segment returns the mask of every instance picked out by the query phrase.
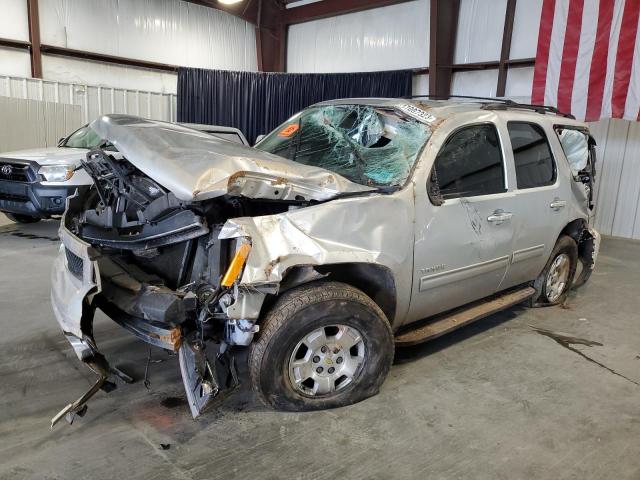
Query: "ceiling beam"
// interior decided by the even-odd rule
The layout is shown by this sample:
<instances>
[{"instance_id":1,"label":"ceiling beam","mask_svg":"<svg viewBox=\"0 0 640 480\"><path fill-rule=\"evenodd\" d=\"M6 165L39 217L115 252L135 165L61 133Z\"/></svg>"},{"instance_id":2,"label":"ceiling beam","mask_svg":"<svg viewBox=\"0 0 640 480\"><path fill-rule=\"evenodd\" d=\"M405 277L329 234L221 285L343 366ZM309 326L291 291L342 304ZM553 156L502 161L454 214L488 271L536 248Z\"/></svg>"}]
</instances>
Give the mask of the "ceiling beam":
<instances>
[{"instance_id":1,"label":"ceiling beam","mask_svg":"<svg viewBox=\"0 0 640 480\"><path fill-rule=\"evenodd\" d=\"M72 49L50 45L42 44L41 49L42 53L61 56L108 63L125 66L150 69L171 72L177 72L178 66L169 64L147 61L124 57Z\"/></svg>"},{"instance_id":2,"label":"ceiling beam","mask_svg":"<svg viewBox=\"0 0 640 480\"><path fill-rule=\"evenodd\" d=\"M508 66L507 60L509 61L512 38L517 0L508 0L506 8L502 40L501 53L499 65L498 79L496 93L496 97L504 97L506 92L506 86Z\"/></svg>"},{"instance_id":3,"label":"ceiling beam","mask_svg":"<svg viewBox=\"0 0 640 480\"><path fill-rule=\"evenodd\" d=\"M459 0L431 0L430 7L430 34L429 69L429 95L438 98L448 99L450 95L453 72L453 63L456 40L459 11Z\"/></svg>"},{"instance_id":4,"label":"ceiling beam","mask_svg":"<svg viewBox=\"0 0 640 480\"><path fill-rule=\"evenodd\" d=\"M3 47L23 49L29 50L31 46L31 43L27 41L17 40L12 39L0 38L0 46Z\"/></svg>"},{"instance_id":5,"label":"ceiling beam","mask_svg":"<svg viewBox=\"0 0 640 480\"><path fill-rule=\"evenodd\" d=\"M350 13L407 2L408 0L324 0L318 2L283 10L283 23L288 25L306 22L319 19L327 18Z\"/></svg>"},{"instance_id":6,"label":"ceiling beam","mask_svg":"<svg viewBox=\"0 0 640 480\"><path fill-rule=\"evenodd\" d=\"M39 15L38 0L27 0L28 26L29 30L30 52L31 74L33 78L42 78L42 59L41 55Z\"/></svg>"},{"instance_id":7,"label":"ceiling beam","mask_svg":"<svg viewBox=\"0 0 640 480\"><path fill-rule=\"evenodd\" d=\"M258 70L265 72L284 72L285 68L285 57L287 37L286 26L282 22L283 5L273 0L257 0L257 20L255 29L256 37L256 46Z\"/></svg>"}]
</instances>

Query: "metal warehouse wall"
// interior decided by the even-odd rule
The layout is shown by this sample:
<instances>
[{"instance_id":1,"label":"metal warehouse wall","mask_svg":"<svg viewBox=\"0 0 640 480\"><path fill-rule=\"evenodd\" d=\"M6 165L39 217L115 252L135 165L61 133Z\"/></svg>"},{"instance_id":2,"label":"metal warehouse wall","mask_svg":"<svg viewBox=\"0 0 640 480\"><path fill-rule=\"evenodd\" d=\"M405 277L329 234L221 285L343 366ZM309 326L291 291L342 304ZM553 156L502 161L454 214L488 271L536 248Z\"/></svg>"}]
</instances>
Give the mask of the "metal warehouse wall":
<instances>
[{"instance_id":1,"label":"metal warehouse wall","mask_svg":"<svg viewBox=\"0 0 640 480\"><path fill-rule=\"evenodd\" d=\"M169 64L195 67L257 71L255 31L254 26L234 16L218 10L179 0L39 0L41 43L52 45ZM54 56L44 54L43 59L43 75L45 79L78 84L90 84L125 89L176 93L176 76L172 74ZM26 0L0 0L0 37L28 41L28 34ZM28 52L8 48L0 48L0 74L24 77L31 76Z\"/></svg>"},{"instance_id":2,"label":"metal warehouse wall","mask_svg":"<svg viewBox=\"0 0 640 480\"><path fill-rule=\"evenodd\" d=\"M590 125L591 130L598 144L597 152L599 157L597 183L597 196L596 227L602 234L629 238L640 239L640 123L623 120L611 119L598 122Z\"/></svg>"},{"instance_id":3,"label":"metal warehouse wall","mask_svg":"<svg viewBox=\"0 0 640 480\"><path fill-rule=\"evenodd\" d=\"M43 101L63 104L76 105L80 108L80 125L85 124L103 114L112 113L126 113L159 120L176 121L177 99L176 94L160 93L148 91L132 90L43 80L31 78L0 76L0 96Z\"/></svg>"},{"instance_id":4,"label":"metal warehouse wall","mask_svg":"<svg viewBox=\"0 0 640 480\"><path fill-rule=\"evenodd\" d=\"M287 54L287 72L322 73L386 70L427 67L429 62L429 0L415 0L410 2L289 26ZM414 78L414 94L428 94L428 75L422 75Z\"/></svg>"},{"instance_id":5,"label":"metal warehouse wall","mask_svg":"<svg viewBox=\"0 0 640 480\"><path fill-rule=\"evenodd\" d=\"M0 116L3 120L3 126L0 130L0 152L4 152L37 147L46 147L55 146L60 138L66 135L81 124L81 108L76 105L4 97L0 97Z\"/></svg>"}]
</instances>

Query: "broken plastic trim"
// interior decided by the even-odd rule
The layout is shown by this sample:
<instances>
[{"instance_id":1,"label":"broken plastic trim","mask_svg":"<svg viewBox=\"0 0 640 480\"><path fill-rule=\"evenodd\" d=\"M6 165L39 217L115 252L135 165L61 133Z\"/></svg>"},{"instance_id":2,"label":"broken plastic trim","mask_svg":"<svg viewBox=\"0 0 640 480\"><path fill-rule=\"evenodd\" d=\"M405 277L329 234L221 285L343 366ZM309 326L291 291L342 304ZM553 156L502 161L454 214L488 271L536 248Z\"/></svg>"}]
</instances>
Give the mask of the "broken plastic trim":
<instances>
[{"instance_id":1,"label":"broken plastic trim","mask_svg":"<svg viewBox=\"0 0 640 480\"><path fill-rule=\"evenodd\" d=\"M194 420L214 405L214 399L220 401L240 384L236 372L234 358L226 352L217 355L216 361L212 364L207 358L204 351L204 345L197 341L185 341L178 351L181 374L191 413Z\"/></svg>"},{"instance_id":2,"label":"broken plastic trim","mask_svg":"<svg viewBox=\"0 0 640 480\"><path fill-rule=\"evenodd\" d=\"M65 407L52 418L50 427L51 429L60 421L65 418L69 424L72 424L76 416L83 417L87 410L87 403L99 390L103 390L108 393L116 388L116 384L108 380L111 375L116 377L127 383L133 383L133 379L130 376L116 368L110 366L102 354L97 351L92 341L87 339L88 346L93 351L93 355L89 358L83 361L91 370L98 374L98 378L88 391L81 396L76 400Z\"/></svg>"}]
</instances>

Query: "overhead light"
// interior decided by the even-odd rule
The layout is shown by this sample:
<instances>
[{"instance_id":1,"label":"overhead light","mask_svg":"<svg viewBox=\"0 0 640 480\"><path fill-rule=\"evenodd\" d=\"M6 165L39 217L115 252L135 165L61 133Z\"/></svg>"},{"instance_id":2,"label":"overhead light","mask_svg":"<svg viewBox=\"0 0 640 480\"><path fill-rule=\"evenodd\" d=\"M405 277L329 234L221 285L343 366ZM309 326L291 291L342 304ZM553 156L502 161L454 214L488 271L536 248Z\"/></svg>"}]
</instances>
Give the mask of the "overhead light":
<instances>
[{"instance_id":1,"label":"overhead light","mask_svg":"<svg viewBox=\"0 0 640 480\"><path fill-rule=\"evenodd\" d=\"M227 5L231 5L234 4L239 3L243 0L218 0L219 3Z\"/></svg>"}]
</instances>

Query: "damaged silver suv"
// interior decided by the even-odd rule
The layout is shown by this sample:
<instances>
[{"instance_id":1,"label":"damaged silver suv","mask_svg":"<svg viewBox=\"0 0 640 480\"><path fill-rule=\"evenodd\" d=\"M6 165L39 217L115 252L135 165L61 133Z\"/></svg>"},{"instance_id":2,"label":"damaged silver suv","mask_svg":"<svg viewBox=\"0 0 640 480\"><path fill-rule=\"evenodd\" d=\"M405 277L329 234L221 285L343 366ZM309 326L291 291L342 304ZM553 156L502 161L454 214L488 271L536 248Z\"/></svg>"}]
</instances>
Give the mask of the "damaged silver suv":
<instances>
[{"instance_id":1,"label":"damaged silver suv","mask_svg":"<svg viewBox=\"0 0 640 480\"><path fill-rule=\"evenodd\" d=\"M249 380L262 401L277 408L298 411L342 406L365 399L378 391L391 366L395 345L417 344L516 303L551 305L562 302L570 288L585 282L594 267L600 235L590 227L595 160L594 144L586 126L550 108L495 101L466 103L391 99L353 99L319 103L297 114L251 148L222 141L180 126L121 115L107 115L90 126L125 157L120 159L100 147L89 152L83 164L95 184L86 194L69 197L60 229L62 244L53 270L51 299L55 316L80 359L99 375L91 390L61 411L52 422L84 413L87 400L100 389L108 390L114 386L109 377L131 378L111 366L99 350L91 329L96 308L147 343L177 353L189 405L194 418L238 383L234 358L240 347L249 347Z\"/></svg>"}]
</instances>

